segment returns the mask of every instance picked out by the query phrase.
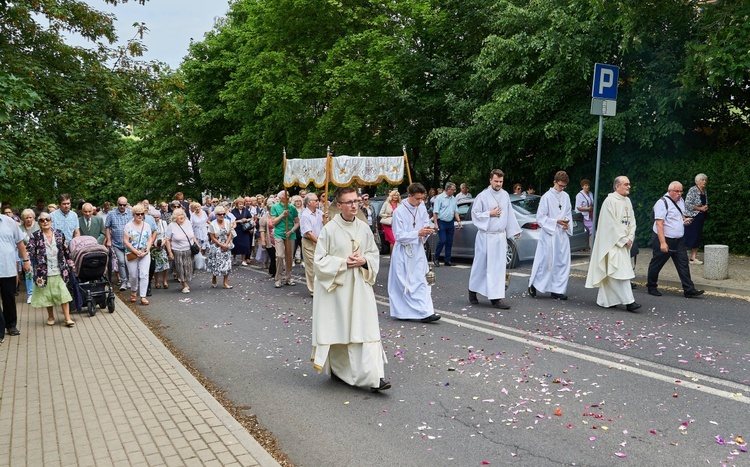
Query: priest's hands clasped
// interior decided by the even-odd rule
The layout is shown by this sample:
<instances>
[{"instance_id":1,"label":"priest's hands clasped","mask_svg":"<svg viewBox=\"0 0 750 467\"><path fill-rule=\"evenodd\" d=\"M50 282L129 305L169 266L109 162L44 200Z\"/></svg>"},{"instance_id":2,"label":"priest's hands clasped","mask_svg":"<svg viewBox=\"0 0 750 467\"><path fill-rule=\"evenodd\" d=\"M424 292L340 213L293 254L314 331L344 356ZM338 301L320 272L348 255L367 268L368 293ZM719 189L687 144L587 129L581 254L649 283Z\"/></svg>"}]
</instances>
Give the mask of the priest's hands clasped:
<instances>
[{"instance_id":1,"label":"priest's hands clasped","mask_svg":"<svg viewBox=\"0 0 750 467\"><path fill-rule=\"evenodd\" d=\"M567 230L569 227L569 220L567 219L558 219L557 222L557 224L561 226L563 229Z\"/></svg>"},{"instance_id":2,"label":"priest's hands clasped","mask_svg":"<svg viewBox=\"0 0 750 467\"><path fill-rule=\"evenodd\" d=\"M347 257L346 263L348 268L354 268L361 267L366 264L366 259L358 253L353 253Z\"/></svg>"}]
</instances>

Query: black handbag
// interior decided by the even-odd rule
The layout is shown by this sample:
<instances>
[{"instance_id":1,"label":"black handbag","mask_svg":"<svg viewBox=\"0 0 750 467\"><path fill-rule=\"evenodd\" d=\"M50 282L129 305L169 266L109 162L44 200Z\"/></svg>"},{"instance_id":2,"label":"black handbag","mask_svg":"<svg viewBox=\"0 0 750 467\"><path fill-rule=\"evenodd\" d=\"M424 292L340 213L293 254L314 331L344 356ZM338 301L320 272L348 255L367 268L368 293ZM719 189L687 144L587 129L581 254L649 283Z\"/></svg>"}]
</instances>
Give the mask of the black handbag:
<instances>
[{"instance_id":1,"label":"black handbag","mask_svg":"<svg viewBox=\"0 0 750 467\"><path fill-rule=\"evenodd\" d=\"M192 256L193 256L197 255L200 251L200 247L195 243L195 239L194 237L193 241L190 246L190 251ZM178 223L178 227L182 230L183 234L187 237L187 236L184 230Z\"/></svg>"}]
</instances>

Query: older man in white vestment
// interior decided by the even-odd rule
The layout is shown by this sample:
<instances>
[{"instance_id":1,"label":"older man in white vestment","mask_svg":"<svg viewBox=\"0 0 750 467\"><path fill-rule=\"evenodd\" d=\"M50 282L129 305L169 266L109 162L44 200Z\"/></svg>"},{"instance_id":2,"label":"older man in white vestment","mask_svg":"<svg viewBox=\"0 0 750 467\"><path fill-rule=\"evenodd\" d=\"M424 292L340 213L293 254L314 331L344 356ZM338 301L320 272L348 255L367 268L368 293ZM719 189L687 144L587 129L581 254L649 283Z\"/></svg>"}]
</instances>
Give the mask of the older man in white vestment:
<instances>
[{"instance_id":1,"label":"older man in white vestment","mask_svg":"<svg viewBox=\"0 0 750 467\"><path fill-rule=\"evenodd\" d=\"M614 307L621 304L626 305L627 311L634 312L642 306L634 301L630 280L635 276L630 259L630 250L636 233L636 222L631 202L628 197L631 185L628 178L624 176L620 176L614 179L614 192L609 194L603 204L599 215L594 244L592 250L585 288L599 288L597 304L602 307Z\"/></svg>"},{"instance_id":2,"label":"older man in white vestment","mask_svg":"<svg viewBox=\"0 0 750 467\"><path fill-rule=\"evenodd\" d=\"M338 189L335 195L336 203L341 212L322 228L315 249L314 266L315 274L313 308L312 345L312 361L315 369L353 386L369 388L374 392L391 388L391 384L384 379L385 354L381 341L377 307L373 289L379 267L379 252L369 226L355 217L359 207L356 190L347 187Z\"/></svg>"},{"instance_id":3,"label":"older man in white vestment","mask_svg":"<svg viewBox=\"0 0 750 467\"><path fill-rule=\"evenodd\" d=\"M545 293L550 291L552 299L567 300L566 294L571 265L570 246L569 238L573 232L571 221L572 216L570 198L564 191L569 182L569 177L565 171L559 171L555 174L553 187L541 197L536 216L537 222L542 230L537 246L529 282L528 292L530 296L536 297L537 292Z\"/></svg>"},{"instance_id":4,"label":"older man in white vestment","mask_svg":"<svg viewBox=\"0 0 750 467\"><path fill-rule=\"evenodd\" d=\"M417 320L427 323L439 320L441 316L434 313L430 287L427 283L425 275L428 270L428 265L424 248L424 242L434 232L430 225L430 219L423 201L426 195L425 187L419 183L413 183L407 188L408 197L401 202L401 206L393 211L392 229L396 242L392 252L388 283L391 317L403 320Z\"/></svg>"},{"instance_id":5,"label":"older man in white vestment","mask_svg":"<svg viewBox=\"0 0 750 467\"><path fill-rule=\"evenodd\" d=\"M470 275L469 286L469 300L473 305L478 303L477 293L481 294L490 299L493 307L500 309L508 309L511 307L504 303L507 241L510 237L519 238L522 234L510 202L509 195L502 189L504 174L499 168L491 171L490 186L477 196L472 206L472 220L477 229L477 233L475 241L475 253Z\"/></svg>"}]
</instances>

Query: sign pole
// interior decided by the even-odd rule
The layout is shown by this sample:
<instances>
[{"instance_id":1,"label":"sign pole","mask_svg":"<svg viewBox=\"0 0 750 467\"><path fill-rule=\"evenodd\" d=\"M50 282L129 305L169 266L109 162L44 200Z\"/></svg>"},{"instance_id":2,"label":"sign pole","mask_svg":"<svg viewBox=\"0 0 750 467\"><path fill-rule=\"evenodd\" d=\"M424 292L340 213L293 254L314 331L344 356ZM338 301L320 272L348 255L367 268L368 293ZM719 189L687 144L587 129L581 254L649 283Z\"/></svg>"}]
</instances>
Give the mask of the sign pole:
<instances>
[{"instance_id":1,"label":"sign pole","mask_svg":"<svg viewBox=\"0 0 750 467\"><path fill-rule=\"evenodd\" d=\"M598 140L596 168L594 190L594 203L593 210L590 214L592 222L592 229L591 233L592 241L592 246L595 236L597 223L595 217L595 213L598 213L597 209L598 205L598 193L600 173L601 154L603 131L603 116L599 114Z\"/></svg>"}]
</instances>

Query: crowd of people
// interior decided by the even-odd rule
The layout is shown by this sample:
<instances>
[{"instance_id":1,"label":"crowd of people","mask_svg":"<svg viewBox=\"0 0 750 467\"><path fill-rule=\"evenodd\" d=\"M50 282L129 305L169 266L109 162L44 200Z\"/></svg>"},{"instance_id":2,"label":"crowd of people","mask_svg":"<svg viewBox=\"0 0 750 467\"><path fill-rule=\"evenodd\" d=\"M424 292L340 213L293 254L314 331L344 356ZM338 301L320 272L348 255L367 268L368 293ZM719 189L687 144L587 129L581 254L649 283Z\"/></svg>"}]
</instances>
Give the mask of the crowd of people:
<instances>
[{"instance_id":1,"label":"crowd of people","mask_svg":"<svg viewBox=\"0 0 750 467\"><path fill-rule=\"evenodd\" d=\"M114 207L108 202L98 208L81 200L76 213L69 194L61 194L53 207L39 200L36 207L18 213L5 204L0 221L0 280L3 310L0 344L6 335L18 335L15 296L21 283L25 283L29 304L48 311L47 325L56 325L54 307L61 307L65 325L72 328L70 285L73 265L68 244L75 237L88 234L108 249L119 290L130 290L130 301L148 306L152 288L169 288L168 271L181 284L181 293L189 293L195 266L202 265L212 277L211 286L232 289L229 278L234 267L261 263L278 288L295 285L291 272L291 263L304 261L306 285L313 298L312 362L316 368L345 383L381 391L392 387L384 378L385 355L382 347L373 288L380 267L376 212L369 203L369 196L347 187L337 189L330 205L325 192L300 194L290 198L285 190L273 196L256 195L228 200L206 198L203 204L186 200L178 192L172 202L152 206L147 199L131 205L125 197L118 198ZM598 288L597 305L609 308L621 305L633 313L640 308L632 293L633 266L631 259L637 223L629 196L631 184L627 177L617 176L596 220L594 216L589 180L584 179L573 204L565 191L571 180L565 171L555 173L551 188L541 196L536 216L541 231L527 289L531 298L547 292L555 299L566 300L571 258L568 236L572 235L572 210L581 212L588 227L598 220L585 287ZM460 197L471 198L467 185L449 183L433 197L419 182L408 186L405 200L394 189L378 213L387 241L391 245L388 284L391 317L430 324L442 318L434 310L428 278L427 239L437 231L439 239L433 262L436 266L443 247L446 266L450 266L453 229L463 227L456 207ZM701 297L690 277L689 262L699 262L693 249L698 247L707 210L706 175L698 174L685 202L681 183L674 181L653 207L652 257L648 273L648 294L661 297L657 284L659 271L670 258L676 266L687 298ZM492 307L505 310L505 258L508 239L522 236L507 192L503 189L504 173L497 168L490 173L489 186L473 199L470 216L478 229L468 286L468 302L479 304L479 294L489 299Z\"/></svg>"}]
</instances>

